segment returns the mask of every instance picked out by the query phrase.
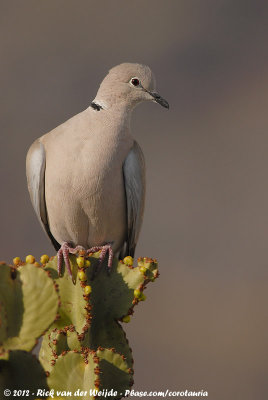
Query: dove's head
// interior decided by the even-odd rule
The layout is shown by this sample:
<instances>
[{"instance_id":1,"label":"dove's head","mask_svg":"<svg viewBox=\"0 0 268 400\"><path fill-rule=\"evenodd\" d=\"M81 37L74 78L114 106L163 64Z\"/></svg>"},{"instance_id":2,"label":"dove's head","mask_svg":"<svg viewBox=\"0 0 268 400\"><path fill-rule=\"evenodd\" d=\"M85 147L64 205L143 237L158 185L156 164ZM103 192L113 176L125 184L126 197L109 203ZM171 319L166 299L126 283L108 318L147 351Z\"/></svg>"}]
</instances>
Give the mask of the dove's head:
<instances>
[{"instance_id":1,"label":"dove's head","mask_svg":"<svg viewBox=\"0 0 268 400\"><path fill-rule=\"evenodd\" d=\"M155 90L155 79L153 74L149 67L144 65L132 63L123 63L111 69L108 74L104 79L101 84L94 102L105 109L112 108L117 108L132 109L141 102L146 101L151 101L156 102L166 108L170 108L168 102L159 95Z\"/></svg>"}]
</instances>

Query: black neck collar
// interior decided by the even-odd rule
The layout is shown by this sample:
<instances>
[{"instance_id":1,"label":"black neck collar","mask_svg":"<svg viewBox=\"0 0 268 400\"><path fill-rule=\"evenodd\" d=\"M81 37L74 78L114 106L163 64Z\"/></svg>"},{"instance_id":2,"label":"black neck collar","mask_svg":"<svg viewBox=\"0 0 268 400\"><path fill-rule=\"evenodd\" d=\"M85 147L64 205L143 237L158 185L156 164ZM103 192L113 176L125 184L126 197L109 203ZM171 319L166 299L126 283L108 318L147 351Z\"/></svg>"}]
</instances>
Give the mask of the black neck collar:
<instances>
[{"instance_id":1,"label":"black neck collar","mask_svg":"<svg viewBox=\"0 0 268 400\"><path fill-rule=\"evenodd\" d=\"M102 106L98 104L93 101L90 106L94 109L94 110L99 111L104 108Z\"/></svg>"}]
</instances>

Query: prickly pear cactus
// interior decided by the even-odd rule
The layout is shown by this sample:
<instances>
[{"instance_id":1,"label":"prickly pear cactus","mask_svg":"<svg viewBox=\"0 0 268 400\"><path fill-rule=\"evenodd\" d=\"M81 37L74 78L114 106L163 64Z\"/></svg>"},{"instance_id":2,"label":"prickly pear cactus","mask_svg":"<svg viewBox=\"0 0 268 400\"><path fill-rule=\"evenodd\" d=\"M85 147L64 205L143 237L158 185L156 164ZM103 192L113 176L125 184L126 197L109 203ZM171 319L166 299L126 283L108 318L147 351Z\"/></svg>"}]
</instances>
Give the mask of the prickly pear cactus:
<instances>
[{"instance_id":1,"label":"prickly pear cactus","mask_svg":"<svg viewBox=\"0 0 268 400\"><path fill-rule=\"evenodd\" d=\"M90 390L113 390L116 394L110 398L123 398L125 390L133 385L133 362L132 353L125 334L120 322L129 322L134 306L145 299L143 292L146 285L158 276L157 264L155 260L145 258L138 260L138 267L134 268L132 257L127 257L122 261L114 260L112 271L108 274L106 265L99 266L99 253L95 253L89 258L70 256L73 274L73 283L66 273L59 279L57 272L57 262L56 257L47 263L45 267L58 286L61 299L60 318L54 322L49 331L45 336L40 353L40 360L44 367L50 374L48 380L49 386L60 390L68 390L74 393L79 389L87 393L86 399L94 398L94 395L90 395Z\"/></svg>"},{"instance_id":2,"label":"prickly pear cactus","mask_svg":"<svg viewBox=\"0 0 268 400\"><path fill-rule=\"evenodd\" d=\"M31 264L19 263L19 265L13 267L1 262L0 269L0 383L0 396L2 396L4 389L15 390L21 390L30 388L34 391L40 387L47 387L45 371L39 362L30 352L36 344L38 339L52 323L56 319L59 305L59 299L55 285L46 271ZM30 399L35 397L28 393Z\"/></svg>"},{"instance_id":3,"label":"prickly pear cactus","mask_svg":"<svg viewBox=\"0 0 268 400\"><path fill-rule=\"evenodd\" d=\"M73 280L66 273L60 278L57 272L57 257L53 257L49 260L48 256L41 256L42 267L34 266L35 260L33 256L27 256L27 265L14 258L15 267L11 268L6 265L0 266L0 293L4 293L0 299L0 338L2 361L6 370L18 371L16 357L21 360L24 356L18 350L31 350L38 337L45 331L39 357L41 364L36 370L44 378L44 370L48 379L41 385L39 380L35 378L40 387L52 389L64 398L64 393L69 392L68 399L81 398L81 391L84 399L105 398L109 390L109 399L121 399L125 393L133 384L133 362L132 353L121 323L129 322L135 306L146 298L143 292L147 284L159 276L156 261L148 258L138 259L138 267L133 267L133 258L127 257L122 261L114 260L112 270L108 274L105 262L100 266L98 252L86 257L82 251L78 257L70 256ZM25 353L28 358L24 357L26 363L31 354ZM21 385L22 377L16 386ZM2 385L6 385L7 378Z\"/></svg>"}]
</instances>

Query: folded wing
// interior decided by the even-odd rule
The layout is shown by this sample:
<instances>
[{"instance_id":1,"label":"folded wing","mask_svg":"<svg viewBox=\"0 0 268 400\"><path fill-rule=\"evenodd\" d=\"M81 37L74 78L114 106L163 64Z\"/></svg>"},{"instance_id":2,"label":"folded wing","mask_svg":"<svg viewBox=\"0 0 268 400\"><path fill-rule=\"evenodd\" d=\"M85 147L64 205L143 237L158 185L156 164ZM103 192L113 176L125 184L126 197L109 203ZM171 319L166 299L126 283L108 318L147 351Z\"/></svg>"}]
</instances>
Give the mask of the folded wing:
<instances>
[{"instance_id":1,"label":"folded wing","mask_svg":"<svg viewBox=\"0 0 268 400\"><path fill-rule=\"evenodd\" d=\"M120 258L129 255L134 256L136 246L142 223L144 209L145 193L145 166L143 154L137 142L135 141L133 146L126 158L123 167L123 173L126 197L127 213L127 236L125 245L120 254Z\"/></svg>"},{"instance_id":2,"label":"folded wing","mask_svg":"<svg viewBox=\"0 0 268 400\"><path fill-rule=\"evenodd\" d=\"M60 248L60 244L54 238L50 231L49 226L47 215L45 196L45 173L46 159L45 150L43 144L37 139L32 145L29 150L27 155L26 164L26 172L29 192L32 204L40 222L43 228L49 237L55 249L57 250Z\"/></svg>"}]
</instances>

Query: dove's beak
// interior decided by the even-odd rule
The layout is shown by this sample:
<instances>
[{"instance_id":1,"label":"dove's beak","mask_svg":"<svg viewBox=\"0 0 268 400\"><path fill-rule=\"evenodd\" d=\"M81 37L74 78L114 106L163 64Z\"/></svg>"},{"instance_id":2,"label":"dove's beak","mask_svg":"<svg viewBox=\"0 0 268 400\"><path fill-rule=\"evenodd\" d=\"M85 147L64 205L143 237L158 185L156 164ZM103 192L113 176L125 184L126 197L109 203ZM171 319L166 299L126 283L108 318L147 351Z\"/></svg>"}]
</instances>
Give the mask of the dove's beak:
<instances>
[{"instance_id":1,"label":"dove's beak","mask_svg":"<svg viewBox=\"0 0 268 400\"><path fill-rule=\"evenodd\" d=\"M169 109L169 103L157 93L155 92L147 92L153 97L153 101L157 102L157 103L166 108Z\"/></svg>"}]
</instances>

